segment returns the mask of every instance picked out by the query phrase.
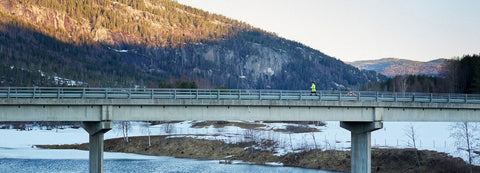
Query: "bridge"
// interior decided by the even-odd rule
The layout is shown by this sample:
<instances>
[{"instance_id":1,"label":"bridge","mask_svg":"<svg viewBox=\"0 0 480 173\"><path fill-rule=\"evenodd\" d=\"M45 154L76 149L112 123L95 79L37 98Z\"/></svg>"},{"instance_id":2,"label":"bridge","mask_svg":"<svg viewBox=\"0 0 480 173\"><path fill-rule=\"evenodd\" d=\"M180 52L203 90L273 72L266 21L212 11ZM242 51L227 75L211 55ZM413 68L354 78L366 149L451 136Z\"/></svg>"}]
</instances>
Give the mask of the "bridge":
<instances>
[{"instance_id":1,"label":"bridge","mask_svg":"<svg viewBox=\"0 0 480 173\"><path fill-rule=\"evenodd\" d=\"M81 121L83 127L90 135L89 148L90 172L103 172L103 134L112 128L111 121L157 121L202 120L216 121L225 120L260 121L340 121L343 128L351 131L351 172L371 172L371 147L370 135L372 131L382 128L384 122L480 122L480 95L465 94L431 93L404 93L357 91L353 92L343 91L317 91L316 95L306 91L276 90L202 89L157 89L113 88L84 88L26 87L5 87L0 89L0 121Z\"/></svg>"}]
</instances>

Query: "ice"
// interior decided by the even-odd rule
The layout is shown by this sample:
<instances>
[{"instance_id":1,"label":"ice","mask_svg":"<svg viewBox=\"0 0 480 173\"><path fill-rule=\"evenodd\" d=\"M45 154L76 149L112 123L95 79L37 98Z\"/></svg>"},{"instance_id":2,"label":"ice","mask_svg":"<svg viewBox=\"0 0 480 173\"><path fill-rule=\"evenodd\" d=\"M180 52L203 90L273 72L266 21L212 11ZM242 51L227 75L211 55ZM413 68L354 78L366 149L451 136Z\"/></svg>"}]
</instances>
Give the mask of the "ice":
<instances>
[{"instance_id":1,"label":"ice","mask_svg":"<svg viewBox=\"0 0 480 173\"><path fill-rule=\"evenodd\" d=\"M197 121L184 121L182 122L156 125L150 126L143 122L132 122L129 131L129 136L146 136L150 130L150 135L171 135L171 137L191 137L200 139L219 140L230 143L243 142L250 140L255 140L266 139L276 141L276 147L266 147L261 149L270 149L276 152L276 155L282 155L292 152L297 152L301 149L311 149L318 148L324 150L328 149L349 150L350 144L350 132L340 127L339 122L326 122L326 126L322 127L317 127L313 125L308 125L308 127L317 128L322 132L296 133L272 131L276 129L284 129L289 125L295 125L286 123L263 123L265 127L249 130L234 126L227 126L223 128L215 128L212 126L197 128L190 127ZM36 149L33 145L56 144L79 144L88 142L88 133L81 128L78 129L69 128L65 129L42 130L37 129L29 131L21 131L9 129L4 129L0 130L0 158L34 158L57 159L88 159L88 151L70 150L58 150ZM385 122L383 128L376 131L372 132L372 147L399 148L408 148L410 140L407 136L407 131L408 127L413 126L416 132L417 138L417 146L419 149L432 150L449 153L454 156L463 156L455 151L454 138L450 138L451 123L431 123ZM105 134L105 139L118 138L122 138L122 130L116 127ZM135 157L130 154L112 153L105 152L105 158L107 159ZM245 138L246 135L252 138ZM148 157L139 155L138 157Z\"/></svg>"}]
</instances>

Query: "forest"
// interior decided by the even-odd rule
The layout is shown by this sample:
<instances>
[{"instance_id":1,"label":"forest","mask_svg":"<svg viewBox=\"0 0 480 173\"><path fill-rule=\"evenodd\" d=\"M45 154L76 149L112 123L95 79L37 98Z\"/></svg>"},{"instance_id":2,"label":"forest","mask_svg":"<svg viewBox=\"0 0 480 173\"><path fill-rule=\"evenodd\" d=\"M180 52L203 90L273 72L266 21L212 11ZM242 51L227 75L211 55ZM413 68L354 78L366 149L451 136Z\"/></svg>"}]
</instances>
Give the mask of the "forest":
<instances>
[{"instance_id":1,"label":"forest","mask_svg":"<svg viewBox=\"0 0 480 173\"><path fill-rule=\"evenodd\" d=\"M176 81L194 82L198 88L214 88L219 87L253 89L308 89L310 81L319 81L318 89L342 89L363 85L368 82L383 80L387 78L372 71L362 71L300 43L282 38L244 23L167 0L124 1L105 1L87 0L83 1L65 0L7 0L0 4L0 52L1 86L58 86L66 83L55 81L57 77L81 82L84 87L154 87L177 86Z\"/></svg>"},{"instance_id":2,"label":"forest","mask_svg":"<svg viewBox=\"0 0 480 173\"><path fill-rule=\"evenodd\" d=\"M480 54L474 54L472 55L465 55L462 57L458 57L450 59L446 59L442 65L440 76L436 77L424 75L408 75L404 76L398 75L383 82L370 83L362 89L369 90L387 91L396 92L415 92L438 93L455 93L476 94L480 94L480 67Z\"/></svg>"}]
</instances>

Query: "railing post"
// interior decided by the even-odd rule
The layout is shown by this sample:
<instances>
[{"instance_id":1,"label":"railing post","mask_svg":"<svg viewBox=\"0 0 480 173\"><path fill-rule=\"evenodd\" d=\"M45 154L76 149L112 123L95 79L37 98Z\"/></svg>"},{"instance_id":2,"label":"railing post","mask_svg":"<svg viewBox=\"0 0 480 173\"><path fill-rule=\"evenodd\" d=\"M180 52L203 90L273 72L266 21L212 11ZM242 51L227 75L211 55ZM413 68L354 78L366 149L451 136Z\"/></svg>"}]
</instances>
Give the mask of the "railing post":
<instances>
[{"instance_id":1,"label":"railing post","mask_svg":"<svg viewBox=\"0 0 480 173\"><path fill-rule=\"evenodd\" d=\"M105 99L108 99L108 88L105 88Z\"/></svg>"},{"instance_id":2,"label":"railing post","mask_svg":"<svg viewBox=\"0 0 480 173\"><path fill-rule=\"evenodd\" d=\"M154 99L154 89L152 87L151 92L151 99Z\"/></svg>"},{"instance_id":3,"label":"railing post","mask_svg":"<svg viewBox=\"0 0 480 173\"><path fill-rule=\"evenodd\" d=\"M279 99L282 100L282 92L284 91L280 91L280 95Z\"/></svg>"},{"instance_id":4,"label":"railing post","mask_svg":"<svg viewBox=\"0 0 480 173\"><path fill-rule=\"evenodd\" d=\"M82 93L82 99L85 98L85 94L86 94L85 88L83 88Z\"/></svg>"},{"instance_id":5,"label":"railing post","mask_svg":"<svg viewBox=\"0 0 480 173\"><path fill-rule=\"evenodd\" d=\"M433 93L430 93L430 103L432 103L433 99Z\"/></svg>"},{"instance_id":6,"label":"railing post","mask_svg":"<svg viewBox=\"0 0 480 173\"><path fill-rule=\"evenodd\" d=\"M221 99L220 98L220 91L221 90L217 89L217 100Z\"/></svg>"},{"instance_id":7,"label":"railing post","mask_svg":"<svg viewBox=\"0 0 480 173\"><path fill-rule=\"evenodd\" d=\"M129 88L128 93L128 99L131 99L131 88Z\"/></svg>"},{"instance_id":8,"label":"railing post","mask_svg":"<svg viewBox=\"0 0 480 173\"><path fill-rule=\"evenodd\" d=\"M174 99L178 98L177 97L177 89L174 89Z\"/></svg>"},{"instance_id":9,"label":"railing post","mask_svg":"<svg viewBox=\"0 0 480 173\"><path fill-rule=\"evenodd\" d=\"M262 100L262 93L261 95L262 90L259 90L259 100Z\"/></svg>"},{"instance_id":10,"label":"railing post","mask_svg":"<svg viewBox=\"0 0 480 173\"><path fill-rule=\"evenodd\" d=\"M319 99L321 102L322 98L322 93L323 95L322 91L319 91Z\"/></svg>"},{"instance_id":11,"label":"railing post","mask_svg":"<svg viewBox=\"0 0 480 173\"><path fill-rule=\"evenodd\" d=\"M468 94L465 94L465 103L469 102L468 101Z\"/></svg>"},{"instance_id":12,"label":"railing post","mask_svg":"<svg viewBox=\"0 0 480 173\"><path fill-rule=\"evenodd\" d=\"M241 92L239 88L238 91L238 100L241 100Z\"/></svg>"},{"instance_id":13,"label":"railing post","mask_svg":"<svg viewBox=\"0 0 480 173\"><path fill-rule=\"evenodd\" d=\"M302 93L304 92L300 91L299 92L299 96L300 94L299 99L302 100L302 96L303 94Z\"/></svg>"},{"instance_id":14,"label":"railing post","mask_svg":"<svg viewBox=\"0 0 480 173\"><path fill-rule=\"evenodd\" d=\"M199 89L197 87L196 92L196 98L198 101L199 97Z\"/></svg>"},{"instance_id":15,"label":"railing post","mask_svg":"<svg viewBox=\"0 0 480 173\"><path fill-rule=\"evenodd\" d=\"M33 98L35 98L36 88L35 86L33 89Z\"/></svg>"},{"instance_id":16,"label":"railing post","mask_svg":"<svg viewBox=\"0 0 480 173\"><path fill-rule=\"evenodd\" d=\"M8 87L7 98L10 98L10 87Z\"/></svg>"},{"instance_id":17,"label":"railing post","mask_svg":"<svg viewBox=\"0 0 480 173\"><path fill-rule=\"evenodd\" d=\"M60 97L60 88L58 88L57 91L57 99L61 98Z\"/></svg>"},{"instance_id":18,"label":"railing post","mask_svg":"<svg viewBox=\"0 0 480 173\"><path fill-rule=\"evenodd\" d=\"M450 103L451 96L450 92L448 95L447 102Z\"/></svg>"},{"instance_id":19,"label":"railing post","mask_svg":"<svg viewBox=\"0 0 480 173\"><path fill-rule=\"evenodd\" d=\"M338 98L340 102L341 100L341 91L339 91L339 93Z\"/></svg>"},{"instance_id":20,"label":"railing post","mask_svg":"<svg viewBox=\"0 0 480 173\"><path fill-rule=\"evenodd\" d=\"M394 96L394 102L397 102L397 95L398 95L395 91Z\"/></svg>"},{"instance_id":21,"label":"railing post","mask_svg":"<svg viewBox=\"0 0 480 173\"><path fill-rule=\"evenodd\" d=\"M360 91L358 91L357 96L357 101L360 101Z\"/></svg>"},{"instance_id":22,"label":"railing post","mask_svg":"<svg viewBox=\"0 0 480 173\"><path fill-rule=\"evenodd\" d=\"M379 99L379 95L377 90L376 92L376 101L377 103Z\"/></svg>"}]
</instances>

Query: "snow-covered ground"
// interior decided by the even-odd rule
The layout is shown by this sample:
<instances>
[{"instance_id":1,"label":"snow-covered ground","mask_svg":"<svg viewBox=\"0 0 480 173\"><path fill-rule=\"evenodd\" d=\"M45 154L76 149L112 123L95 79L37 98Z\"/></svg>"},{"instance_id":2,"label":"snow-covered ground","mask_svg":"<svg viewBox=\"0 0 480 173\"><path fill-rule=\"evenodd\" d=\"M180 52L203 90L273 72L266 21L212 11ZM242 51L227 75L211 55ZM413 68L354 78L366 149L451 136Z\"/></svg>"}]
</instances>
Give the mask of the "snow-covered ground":
<instances>
[{"instance_id":1,"label":"snow-covered ground","mask_svg":"<svg viewBox=\"0 0 480 173\"><path fill-rule=\"evenodd\" d=\"M274 132L273 129L284 129L289 125L294 124L278 123L262 123L266 126L253 130L244 129L234 126L227 126L223 128L215 128L211 126L199 128L192 128L193 121L183 121L185 122L164 124L149 126L142 122L132 122L128 132L129 136L137 136L156 135L172 135L172 137L179 137L188 136L197 138L223 140L225 142L233 143L247 141L252 139L258 141L263 139L276 141L277 145L274 150L280 155L301 149L314 149L316 143L316 147L322 149L330 149L347 150L350 146L350 132L340 127L339 122L325 122L328 124L323 127L308 126L312 128L318 128L322 132L304 133ZM31 131L5 130L0 130L0 158L35 158L58 159L88 159L88 152L84 151L73 150L61 151L38 149L32 146L43 144L76 144L88 142L88 133L82 129L73 129L69 128L60 130L43 130L35 129ZM454 156L459 156L455 148L454 139L450 137L451 123L384 123L384 127L372 133L372 146L377 147L405 148L410 146L410 140L407 135L407 130L410 126L414 127L417 138L417 145L418 149L434 150L448 153ZM149 156L144 156L132 154L110 153L105 153L105 159L114 158L129 158L140 157L147 160ZM115 128L105 134L105 139L116 138L122 137L122 129ZM263 149L270 149L266 147Z\"/></svg>"}]
</instances>

